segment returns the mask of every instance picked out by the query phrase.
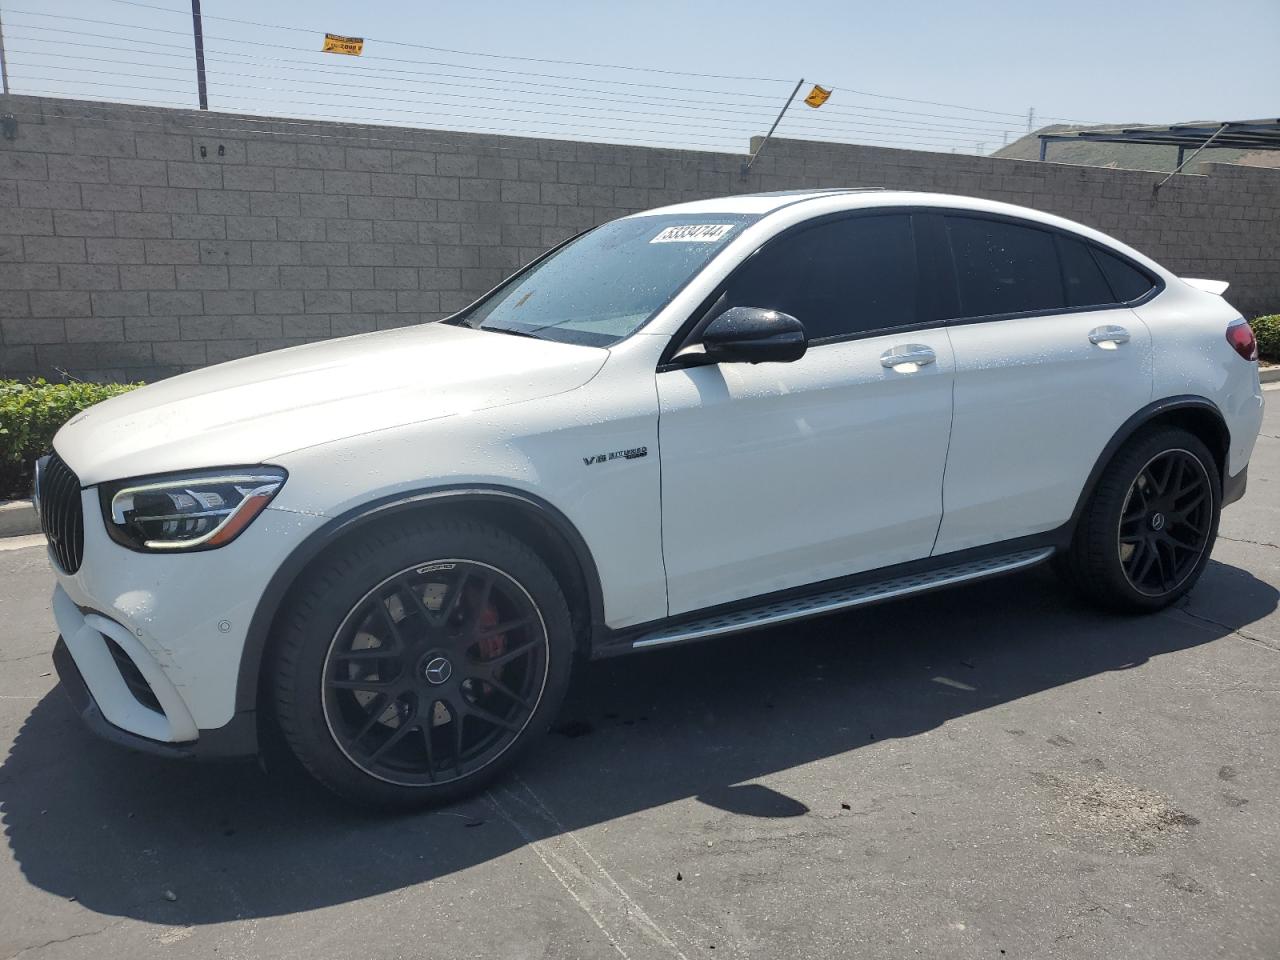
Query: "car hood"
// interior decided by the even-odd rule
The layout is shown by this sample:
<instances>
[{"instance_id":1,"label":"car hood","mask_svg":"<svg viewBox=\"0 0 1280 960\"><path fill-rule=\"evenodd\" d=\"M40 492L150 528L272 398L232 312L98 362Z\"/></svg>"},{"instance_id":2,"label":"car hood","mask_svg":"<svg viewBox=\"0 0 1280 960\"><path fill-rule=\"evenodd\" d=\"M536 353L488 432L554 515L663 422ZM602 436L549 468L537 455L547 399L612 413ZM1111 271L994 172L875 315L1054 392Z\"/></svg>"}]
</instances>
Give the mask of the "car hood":
<instances>
[{"instance_id":1,"label":"car hood","mask_svg":"<svg viewBox=\"0 0 1280 960\"><path fill-rule=\"evenodd\" d=\"M53 445L86 486L109 480L180 470L262 463L292 450L392 427L537 399L574 389L592 378L609 354L606 350L431 323L423 325L320 342L241 359L177 376L100 403L71 419L57 434Z\"/></svg>"}]
</instances>

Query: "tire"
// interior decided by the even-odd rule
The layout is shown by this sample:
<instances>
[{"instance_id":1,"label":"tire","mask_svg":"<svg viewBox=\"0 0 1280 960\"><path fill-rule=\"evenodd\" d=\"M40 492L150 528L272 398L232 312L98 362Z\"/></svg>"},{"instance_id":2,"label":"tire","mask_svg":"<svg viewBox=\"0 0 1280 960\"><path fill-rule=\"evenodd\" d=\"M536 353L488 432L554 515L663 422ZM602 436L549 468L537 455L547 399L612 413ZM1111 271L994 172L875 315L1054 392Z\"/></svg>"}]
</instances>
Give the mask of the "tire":
<instances>
[{"instance_id":1,"label":"tire","mask_svg":"<svg viewBox=\"0 0 1280 960\"><path fill-rule=\"evenodd\" d=\"M278 624L269 679L275 717L285 742L310 775L341 797L362 804L390 809L450 803L478 791L509 768L553 722L569 683L574 646L569 609L553 573L529 547L497 527L467 520L423 518L379 527L354 537L305 573Z\"/></svg>"},{"instance_id":2,"label":"tire","mask_svg":"<svg viewBox=\"0 0 1280 960\"><path fill-rule=\"evenodd\" d=\"M1107 465L1079 521L1070 547L1059 563L1069 584L1094 605L1125 613L1150 613L1169 606L1193 588L1208 562L1217 533L1221 507L1221 482L1216 461L1204 443L1191 433L1176 427L1157 427L1133 437Z\"/></svg>"}]
</instances>

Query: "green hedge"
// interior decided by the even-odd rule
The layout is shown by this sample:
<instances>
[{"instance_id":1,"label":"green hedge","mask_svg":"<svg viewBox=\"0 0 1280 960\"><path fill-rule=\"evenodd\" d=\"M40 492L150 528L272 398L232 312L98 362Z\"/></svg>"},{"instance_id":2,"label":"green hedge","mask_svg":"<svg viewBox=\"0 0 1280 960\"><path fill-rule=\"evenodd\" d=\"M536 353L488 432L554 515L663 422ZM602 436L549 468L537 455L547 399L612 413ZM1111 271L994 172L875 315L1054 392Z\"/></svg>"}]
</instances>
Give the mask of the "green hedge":
<instances>
[{"instance_id":1,"label":"green hedge","mask_svg":"<svg viewBox=\"0 0 1280 960\"><path fill-rule=\"evenodd\" d=\"M1280 362L1280 314L1261 316L1249 322L1257 339L1260 358L1274 362Z\"/></svg>"},{"instance_id":2,"label":"green hedge","mask_svg":"<svg viewBox=\"0 0 1280 960\"><path fill-rule=\"evenodd\" d=\"M100 401L135 388L140 384L49 383L42 379L28 381L0 380L0 499L30 496L32 463L49 450L54 435L61 426L78 412Z\"/></svg>"}]
</instances>

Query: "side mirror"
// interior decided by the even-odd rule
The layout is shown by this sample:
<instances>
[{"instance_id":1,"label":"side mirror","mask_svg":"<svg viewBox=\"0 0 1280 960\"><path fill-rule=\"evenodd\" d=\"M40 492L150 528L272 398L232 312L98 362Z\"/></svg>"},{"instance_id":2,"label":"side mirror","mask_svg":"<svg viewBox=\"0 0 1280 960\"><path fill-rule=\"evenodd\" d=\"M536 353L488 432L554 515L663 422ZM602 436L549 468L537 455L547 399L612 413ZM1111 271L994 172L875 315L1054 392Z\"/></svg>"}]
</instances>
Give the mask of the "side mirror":
<instances>
[{"instance_id":1,"label":"side mirror","mask_svg":"<svg viewBox=\"0 0 1280 960\"><path fill-rule=\"evenodd\" d=\"M766 362L790 362L800 359L807 351L807 335L801 322L793 316L773 310L751 307L733 307L716 317L702 332L701 341L706 363L739 362L757 363Z\"/></svg>"}]
</instances>

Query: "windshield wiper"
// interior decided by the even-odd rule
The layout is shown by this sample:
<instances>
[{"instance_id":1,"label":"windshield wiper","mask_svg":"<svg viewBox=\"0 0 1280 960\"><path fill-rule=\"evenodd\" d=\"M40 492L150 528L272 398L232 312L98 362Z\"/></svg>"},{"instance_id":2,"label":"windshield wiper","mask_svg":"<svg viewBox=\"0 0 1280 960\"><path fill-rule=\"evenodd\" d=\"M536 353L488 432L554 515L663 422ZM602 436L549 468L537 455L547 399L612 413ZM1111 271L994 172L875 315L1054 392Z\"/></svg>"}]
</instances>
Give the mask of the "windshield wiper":
<instances>
[{"instance_id":1,"label":"windshield wiper","mask_svg":"<svg viewBox=\"0 0 1280 960\"><path fill-rule=\"evenodd\" d=\"M540 337L533 333L515 329L492 326L480 326L473 329L476 329L491 332L496 332L521 337L541 340L545 338Z\"/></svg>"}]
</instances>

